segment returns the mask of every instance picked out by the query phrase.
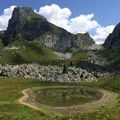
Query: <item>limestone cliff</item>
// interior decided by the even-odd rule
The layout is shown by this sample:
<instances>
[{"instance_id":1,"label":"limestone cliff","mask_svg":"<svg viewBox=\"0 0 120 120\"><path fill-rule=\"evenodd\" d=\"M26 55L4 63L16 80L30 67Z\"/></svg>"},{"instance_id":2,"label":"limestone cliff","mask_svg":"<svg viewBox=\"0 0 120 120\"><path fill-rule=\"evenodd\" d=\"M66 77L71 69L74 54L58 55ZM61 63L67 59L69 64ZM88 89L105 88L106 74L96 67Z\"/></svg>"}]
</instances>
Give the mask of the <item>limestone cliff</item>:
<instances>
[{"instance_id":1,"label":"limestone cliff","mask_svg":"<svg viewBox=\"0 0 120 120\"><path fill-rule=\"evenodd\" d=\"M78 46L85 47L91 46L96 43L94 41L90 36L89 33L83 33L85 34L79 33L76 35L76 43Z\"/></svg>"}]
</instances>

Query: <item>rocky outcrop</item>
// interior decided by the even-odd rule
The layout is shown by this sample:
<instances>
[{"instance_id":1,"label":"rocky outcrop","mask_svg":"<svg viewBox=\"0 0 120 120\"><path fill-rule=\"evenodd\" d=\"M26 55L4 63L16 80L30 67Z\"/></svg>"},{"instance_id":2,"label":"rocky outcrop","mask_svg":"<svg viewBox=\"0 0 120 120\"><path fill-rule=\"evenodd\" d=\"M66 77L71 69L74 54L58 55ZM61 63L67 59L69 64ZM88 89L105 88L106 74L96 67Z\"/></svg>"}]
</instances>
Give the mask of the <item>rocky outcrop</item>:
<instances>
[{"instance_id":1,"label":"rocky outcrop","mask_svg":"<svg viewBox=\"0 0 120 120\"><path fill-rule=\"evenodd\" d=\"M21 7L22 8L19 7L15 8L13 12L12 17L9 21L8 27L6 32L5 33L4 44L7 45L16 40L28 40L30 41L35 40L39 40L43 42L48 47L53 48L57 50L64 49L66 49L72 46L75 37L74 36L74 35L61 28L58 27L50 23L43 17L35 13L34 12L31 8Z\"/></svg>"},{"instance_id":2,"label":"rocky outcrop","mask_svg":"<svg viewBox=\"0 0 120 120\"><path fill-rule=\"evenodd\" d=\"M105 41L105 44L104 42L103 47L108 48L110 48L116 46L120 46L120 22L115 28L111 34L109 35Z\"/></svg>"},{"instance_id":3,"label":"rocky outcrop","mask_svg":"<svg viewBox=\"0 0 120 120\"><path fill-rule=\"evenodd\" d=\"M91 46L96 43L95 42L90 36L89 33L81 34L83 33L78 33L76 36L76 43L78 46L85 47Z\"/></svg>"}]
</instances>

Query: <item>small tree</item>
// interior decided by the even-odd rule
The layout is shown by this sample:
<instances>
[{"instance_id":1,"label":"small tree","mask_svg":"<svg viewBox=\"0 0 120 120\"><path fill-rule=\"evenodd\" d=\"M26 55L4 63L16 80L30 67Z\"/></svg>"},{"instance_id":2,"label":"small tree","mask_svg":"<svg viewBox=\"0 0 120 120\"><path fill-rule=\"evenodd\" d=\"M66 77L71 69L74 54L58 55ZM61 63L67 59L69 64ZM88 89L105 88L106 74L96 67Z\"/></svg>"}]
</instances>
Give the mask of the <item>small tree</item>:
<instances>
[{"instance_id":1,"label":"small tree","mask_svg":"<svg viewBox=\"0 0 120 120\"><path fill-rule=\"evenodd\" d=\"M70 66L73 66L73 62L71 60L70 62Z\"/></svg>"},{"instance_id":2,"label":"small tree","mask_svg":"<svg viewBox=\"0 0 120 120\"><path fill-rule=\"evenodd\" d=\"M63 68L63 73L66 73L67 69L66 65L64 63Z\"/></svg>"}]
</instances>

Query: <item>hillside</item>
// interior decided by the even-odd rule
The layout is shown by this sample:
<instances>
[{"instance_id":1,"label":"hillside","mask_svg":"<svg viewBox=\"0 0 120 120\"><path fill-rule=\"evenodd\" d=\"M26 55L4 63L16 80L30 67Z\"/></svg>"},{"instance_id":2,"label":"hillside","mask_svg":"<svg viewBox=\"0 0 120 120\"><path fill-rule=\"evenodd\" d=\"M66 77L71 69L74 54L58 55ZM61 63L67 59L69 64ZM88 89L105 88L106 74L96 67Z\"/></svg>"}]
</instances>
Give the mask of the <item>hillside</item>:
<instances>
[{"instance_id":1,"label":"hillside","mask_svg":"<svg viewBox=\"0 0 120 120\"><path fill-rule=\"evenodd\" d=\"M55 60L56 61L59 60L59 57L53 53L53 51L51 49L47 48L40 43L42 42L36 41L30 41L32 42L28 41L24 41L22 42L16 41L14 42L7 47L4 47L4 48L0 50L0 64L15 64L30 63L37 62L35 63L46 64L53 64Z\"/></svg>"}]
</instances>

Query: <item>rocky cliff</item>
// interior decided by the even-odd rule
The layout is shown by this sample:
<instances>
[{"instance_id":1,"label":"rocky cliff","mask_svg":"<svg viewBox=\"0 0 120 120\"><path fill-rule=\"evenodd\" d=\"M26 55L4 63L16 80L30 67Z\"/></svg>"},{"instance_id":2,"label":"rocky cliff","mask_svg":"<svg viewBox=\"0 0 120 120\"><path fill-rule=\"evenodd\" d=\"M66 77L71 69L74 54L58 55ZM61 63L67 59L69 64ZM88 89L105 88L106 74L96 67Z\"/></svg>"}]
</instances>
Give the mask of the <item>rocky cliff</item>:
<instances>
[{"instance_id":1,"label":"rocky cliff","mask_svg":"<svg viewBox=\"0 0 120 120\"><path fill-rule=\"evenodd\" d=\"M81 45L81 46L85 45L90 45L94 44L94 42L92 38L91 38L89 34L82 34L74 35L65 30L50 23L43 17L35 13L31 8L23 7L16 7L13 12L12 17L9 21L8 27L6 32L4 36L5 36L3 41L6 46L13 42L13 41L18 40L26 40L31 41L36 40L40 41L46 45L46 47L49 47L54 49L55 50L63 50L72 47L73 45L77 45L77 46Z\"/></svg>"},{"instance_id":2,"label":"rocky cliff","mask_svg":"<svg viewBox=\"0 0 120 120\"><path fill-rule=\"evenodd\" d=\"M104 42L103 47L108 48L115 47L120 45L120 22L115 28L111 34L109 35L105 41L105 44Z\"/></svg>"},{"instance_id":3,"label":"rocky cliff","mask_svg":"<svg viewBox=\"0 0 120 120\"><path fill-rule=\"evenodd\" d=\"M90 36L89 33L81 34L83 33L78 33L76 36L76 43L78 46L85 47L91 46L96 43L95 42Z\"/></svg>"}]
</instances>

